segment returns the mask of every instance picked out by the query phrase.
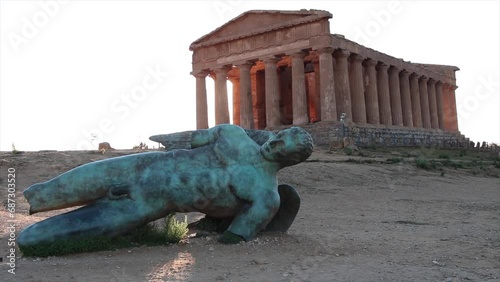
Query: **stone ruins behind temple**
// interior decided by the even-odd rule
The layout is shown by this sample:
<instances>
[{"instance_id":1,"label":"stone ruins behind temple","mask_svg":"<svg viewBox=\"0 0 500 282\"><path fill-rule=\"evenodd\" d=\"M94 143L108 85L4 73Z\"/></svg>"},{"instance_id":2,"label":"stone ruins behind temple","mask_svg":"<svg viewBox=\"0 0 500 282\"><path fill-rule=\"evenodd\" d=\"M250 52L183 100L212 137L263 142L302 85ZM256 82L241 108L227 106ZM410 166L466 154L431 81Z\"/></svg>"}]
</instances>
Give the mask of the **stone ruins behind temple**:
<instances>
[{"instance_id":1,"label":"stone ruins behind temple","mask_svg":"<svg viewBox=\"0 0 500 282\"><path fill-rule=\"evenodd\" d=\"M192 72L196 79L196 108L198 129L208 128L206 76L215 80L215 124L232 123L248 129L272 129L290 125L300 125L312 133L316 144L328 143L334 137L349 134L332 128L338 128L342 113L346 117L342 124L349 126L348 131L357 128L357 138L366 139L361 141L381 143L380 135L392 134L398 145L416 145L420 142L434 141L443 144L450 141L457 146L469 146L469 140L460 135L457 120L455 91L457 87L455 73L459 68L455 66L413 63L363 46L338 34L331 34L329 19L333 17L329 12L318 10L285 11L267 10L252 10L244 13L195 41L189 47L193 51ZM228 106L227 79L232 83L233 104ZM231 118L229 114L229 106L233 109Z\"/></svg>"}]
</instances>

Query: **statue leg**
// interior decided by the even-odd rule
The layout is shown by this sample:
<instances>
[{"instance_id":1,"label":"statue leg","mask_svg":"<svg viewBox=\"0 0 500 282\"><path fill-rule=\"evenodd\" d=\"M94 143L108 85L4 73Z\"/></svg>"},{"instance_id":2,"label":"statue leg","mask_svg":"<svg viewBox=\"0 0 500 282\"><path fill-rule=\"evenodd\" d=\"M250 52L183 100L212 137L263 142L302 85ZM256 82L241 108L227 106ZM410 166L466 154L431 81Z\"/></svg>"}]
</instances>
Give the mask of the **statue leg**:
<instances>
[{"instance_id":1,"label":"statue leg","mask_svg":"<svg viewBox=\"0 0 500 282\"><path fill-rule=\"evenodd\" d=\"M114 237L153 220L166 216L168 213L166 208L159 211L152 210L144 203L127 198L121 198L117 200L113 200L106 198L70 212L58 215L33 224L24 229L20 234L18 240L18 244L22 246L36 245L42 243L49 243L64 240L68 240L88 238L99 236L105 236Z\"/></svg>"},{"instance_id":2,"label":"statue leg","mask_svg":"<svg viewBox=\"0 0 500 282\"><path fill-rule=\"evenodd\" d=\"M226 233L229 232L242 237L247 241L251 240L256 236L258 232L264 229L273 218L280 206L280 197L278 191L269 190L259 194L262 198L258 201L253 202L244 206L240 212L236 215L228 229L219 241L224 242Z\"/></svg>"},{"instance_id":3,"label":"statue leg","mask_svg":"<svg viewBox=\"0 0 500 282\"><path fill-rule=\"evenodd\" d=\"M135 182L143 169L148 166L154 164L156 160L164 154L159 152L148 153L119 157L93 162L77 167L50 180L42 183L34 184L23 192L30 205L30 215L39 212L52 210L88 204L107 196L111 193L111 189L120 190L127 190L131 183Z\"/></svg>"}]
</instances>

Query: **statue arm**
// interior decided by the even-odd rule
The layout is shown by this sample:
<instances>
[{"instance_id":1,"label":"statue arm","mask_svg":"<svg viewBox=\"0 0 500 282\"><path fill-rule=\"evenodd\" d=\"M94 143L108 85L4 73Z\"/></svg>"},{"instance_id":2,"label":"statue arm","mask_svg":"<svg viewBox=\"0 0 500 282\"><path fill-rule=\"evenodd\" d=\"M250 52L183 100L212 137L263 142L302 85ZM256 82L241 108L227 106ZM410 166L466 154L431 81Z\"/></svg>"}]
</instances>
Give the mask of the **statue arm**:
<instances>
[{"instance_id":1,"label":"statue arm","mask_svg":"<svg viewBox=\"0 0 500 282\"><path fill-rule=\"evenodd\" d=\"M260 146L262 146L268 140L272 137L275 136L275 133L271 131L263 130L257 130L245 129L246 134L255 142Z\"/></svg>"},{"instance_id":2,"label":"statue arm","mask_svg":"<svg viewBox=\"0 0 500 282\"><path fill-rule=\"evenodd\" d=\"M191 146L192 148L196 148L211 144L212 143L217 139L217 133L215 129L214 128L210 128L210 129L194 131L191 138Z\"/></svg>"},{"instance_id":3,"label":"statue arm","mask_svg":"<svg viewBox=\"0 0 500 282\"><path fill-rule=\"evenodd\" d=\"M237 216L233 220L227 231L240 236L247 241L251 240L256 236L259 231L263 230L272 219L277 212L280 206L280 198L279 193L275 190L269 189L260 193L259 194L259 198L249 202Z\"/></svg>"},{"instance_id":4,"label":"statue arm","mask_svg":"<svg viewBox=\"0 0 500 282\"><path fill-rule=\"evenodd\" d=\"M195 148L211 144L216 142L220 138L226 138L230 140L234 140L237 142L241 139L244 133L248 135L248 130L242 130L242 128L238 126L227 124L222 124L205 130L198 130L193 132L191 142L191 147Z\"/></svg>"}]
</instances>

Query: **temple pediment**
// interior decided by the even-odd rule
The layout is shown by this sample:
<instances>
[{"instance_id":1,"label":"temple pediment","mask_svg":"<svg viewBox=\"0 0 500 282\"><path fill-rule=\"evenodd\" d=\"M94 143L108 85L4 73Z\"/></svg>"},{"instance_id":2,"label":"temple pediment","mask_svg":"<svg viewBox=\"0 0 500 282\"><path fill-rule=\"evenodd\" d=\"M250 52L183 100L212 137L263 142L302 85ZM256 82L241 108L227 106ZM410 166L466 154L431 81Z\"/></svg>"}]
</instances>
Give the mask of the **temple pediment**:
<instances>
[{"instance_id":1,"label":"temple pediment","mask_svg":"<svg viewBox=\"0 0 500 282\"><path fill-rule=\"evenodd\" d=\"M190 51L200 47L208 46L245 37L285 28L296 25L299 25L319 20L323 18L331 18L332 16L329 12L317 10L284 11L270 10L252 10L246 12L231 20L225 24L195 41L190 46Z\"/></svg>"}]
</instances>

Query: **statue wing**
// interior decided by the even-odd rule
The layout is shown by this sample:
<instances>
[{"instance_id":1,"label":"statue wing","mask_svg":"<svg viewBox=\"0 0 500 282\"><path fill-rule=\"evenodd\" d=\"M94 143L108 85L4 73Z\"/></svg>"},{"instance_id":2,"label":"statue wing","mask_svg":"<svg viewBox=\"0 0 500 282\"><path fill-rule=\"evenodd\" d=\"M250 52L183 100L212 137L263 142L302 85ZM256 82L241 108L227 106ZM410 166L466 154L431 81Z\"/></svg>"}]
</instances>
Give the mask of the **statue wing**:
<instances>
[{"instance_id":1,"label":"statue wing","mask_svg":"<svg viewBox=\"0 0 500 282\"><path fill-rule=\"evenodd\" d=\"M192 133L195 131L185 131L179 132L169 134L165 134L155 135L148 138L152 141L161 143L165 148L166 150L183 149L191 149Z\"/></svg>"},{"instance_id":2,"label":"statue wing","mask_svg":"<svg viewBox=\"0 0 500 282\"><path fill-rule=\"evenodd\" d=\"M198 134L195 143L199 143L204 144L203 140L204 141L209 143L210 136L204 136L213 132L209 130L186 131L174 133L156 135L149 137L150 140L161 143L165 148L166 150L183 149L192 149L193 139L193 133L195 132ZM260 146L262 145L275 135L275 133L271 131L261 130L254 130L244 129L247 135L255 142ZM195 147L199 147L199 144L195 146Z\"/></svg>"},{"instance_id":3,"label":"statue wing","mask_svg":"<svg viewBox=\"0 0 500 282\"><path fill-rule=\"evenodd\" d=\"M278 211L273 218L268 224L265 229L267 231L277 231L286 232L292 224L299 210L300 206L300 197L298 193L295 188L289 185L285 184L281 184L278 186L278 190L280 197L280 206Z\"/></svg>"}]
</instances>

